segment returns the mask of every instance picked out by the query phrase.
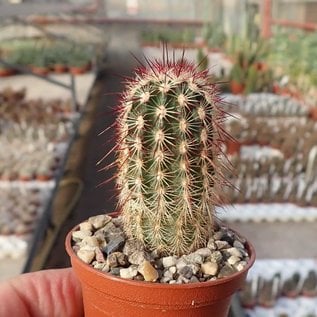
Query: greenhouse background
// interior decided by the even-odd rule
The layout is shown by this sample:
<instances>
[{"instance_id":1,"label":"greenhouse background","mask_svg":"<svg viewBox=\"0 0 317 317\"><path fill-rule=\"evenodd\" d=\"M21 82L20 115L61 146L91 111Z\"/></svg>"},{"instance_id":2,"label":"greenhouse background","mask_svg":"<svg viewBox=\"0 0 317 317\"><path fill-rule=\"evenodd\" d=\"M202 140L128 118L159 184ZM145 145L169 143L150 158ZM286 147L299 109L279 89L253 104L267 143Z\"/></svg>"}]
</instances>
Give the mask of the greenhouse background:
<instances>
[{"instance_id":1,"label":"greenhouse background","mask_svg":"<svg viewBox=\"0 0 317 317\"><path fill-rule=\"evenodd\" d=\"M211 81L219 82L225 110L234 116L226 121L226 128L236 140L227 140L223 146L233 166L234 173L226 175L238 190L226 189L227 203L218 209L218 217L249 238L254 243L258 258L250 272L245 286L232 302L231 316L317 317L317 251L315 244L317 235L317 1L295 0L103 0L90 1L0 0L0 282L24 272L70 266L64 248L65 235L79 221L94 215L116 210L115 185L111 180L113 171L102 169L98 163L112 146L107 140L112 138L114 132L109 130L106 137L99 134L115 120L112 110L118 102L116 93L123 90L123 78L130 75L139 62L145 63L148 57L161 59L166 44L171 57L180 59L183 55L210 73ZM103 164L110 163L114 158L110 155Z\"/></svg>"}]
</instances>

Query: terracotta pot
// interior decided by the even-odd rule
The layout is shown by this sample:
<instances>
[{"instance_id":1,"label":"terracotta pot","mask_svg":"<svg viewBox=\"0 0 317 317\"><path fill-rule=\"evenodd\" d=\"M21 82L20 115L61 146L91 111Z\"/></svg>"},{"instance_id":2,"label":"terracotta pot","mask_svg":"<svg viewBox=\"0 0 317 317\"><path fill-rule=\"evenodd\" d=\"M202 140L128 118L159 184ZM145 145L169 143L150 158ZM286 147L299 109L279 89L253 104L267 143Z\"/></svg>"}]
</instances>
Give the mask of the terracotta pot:
<instances>
[{"instance_id":1,"label":"terracotta pot","mask_svg":"<svg viewBox=\"0 0 317 317\"><path fill-rule=\"evenodd\" d=\"M85 66L70 66L69 68L69 72L74 75L83 74L87 72L87 65L83 65Z\"/></svg>"},{"instance_id":2,"label":"terracotta pot","mask_svg":"<svg viewBox=\"0 0 317 317\"><path fill-rule=\"evenodd\" d=\"M50 70L46 67L32 66L31 69L33 73L41 76L45 76L48 75L49 71Z\"/></svg>"},{"instance_id":3,"label":"terracotta pot","mask_svg":"<svg viewBox=\"0 0 317 317\"><path fill-rule=\"evenodd\" d=\"M233 81L230 82L230 88L232 93L235 94L242 94L244 92L244 88L245 88L244 84L237 82L233 80Z\"/></svg>"},{"instance_id":4,"label":"terracotta pot","mask_svg":"<svg viewBox=\"0 0 317 317\"><path fill-rule=\"evenodd\" d=\"M53 70L55 72L53 73L60 74L64 73L68 71L68 67L66 65L60 64L56 64L53 66Z\"/></svg>"},{"instance_id":5,"label":"terracotta pot","mask_svg":"<svg viewBox=\"0 0 317 317\"><path fill-rule=\"evenodd\" d=\"M50 175L37 175L36 179L39 181L48 181L52 179L52 176Z\"/></svg>"},{"instance_id":6,"label":"terracotta pot","mask_svg":"<svg viewBox=\"0 0 317 317\"><path fill-rule=\"evenodd\" d=\"M313 120L317 121L317 106L315 107L311 107L309 114L310 118Z\"/></svg>"},{"instance_id":7,"label":"terracotta pot","mask_svg":"<svg viewBox=\"0 0 317 317\"><path fill-rule=\"evenodd\" d=\"M84 303L85 317L103 317L107 316L118 317L159 317L163 316L176 317L227 317L230 305L231 296L242 287L249 269L255 261L255 252L251 244L247 244L248 250L250 254L250 261L243 271L234 274L228 277L215 281L178 285L163 284L122 279L113 275L99 271L80 260L74 252L71 246L71 232L67 235L66 242L66 249L71 259L72 267L81 283Z\"/></svg>"},{"instance_id":8,"label":"terracotta pot","mask_svg":"<svg viewBox=\"0 0 317 317\"><path fill-rule=\"evenodd\" d=\"M0 68L0 77L6 77L14 75L16 73L14 69L6 68Z\"/></svg>"}]
</instances>

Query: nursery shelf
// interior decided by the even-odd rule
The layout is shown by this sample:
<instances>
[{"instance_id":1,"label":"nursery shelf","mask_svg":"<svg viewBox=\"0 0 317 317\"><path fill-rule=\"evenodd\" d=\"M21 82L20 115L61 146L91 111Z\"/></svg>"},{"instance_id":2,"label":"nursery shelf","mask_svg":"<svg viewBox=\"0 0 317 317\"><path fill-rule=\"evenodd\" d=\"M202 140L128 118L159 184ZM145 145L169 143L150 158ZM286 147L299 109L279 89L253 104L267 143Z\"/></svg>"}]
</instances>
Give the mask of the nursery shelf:
<instances>
[{"instance_id":1,"label":"nursery shelf","mask_svg":"<svg viewBox=\"0 0 317 317\"><path fill-rule=\"evenodd\" d=\"M219 217L224 220L234 222L232 221L249 222L260 222L265 221L270 222L279 221L283 222L292 221L298 222L299 221L306 221L311 222L317 220L317 207L302 207L292 204L288 203L278 204L280 203L268 204L263 204L259 203L257 204L243 204L225 205L221 207L217 210Z\"/></svg>"},{"instance_id":2,"label":"nursery shelf","mask_svg":"<svg viewBox=\"0 0 317 317\"><path fill-rule=\"evenodd\" d=\"M241 301L245 308L245 312L248 317L274 317L278 316L299 317L317 317L317 264L315 259L284 259L278 260L262 259L256 261L248 275L247 283L249 286L248 291L243 290L240 294ZM310 294L305 293L305 283L310 283Z\"/></svg>"}]
</instances>

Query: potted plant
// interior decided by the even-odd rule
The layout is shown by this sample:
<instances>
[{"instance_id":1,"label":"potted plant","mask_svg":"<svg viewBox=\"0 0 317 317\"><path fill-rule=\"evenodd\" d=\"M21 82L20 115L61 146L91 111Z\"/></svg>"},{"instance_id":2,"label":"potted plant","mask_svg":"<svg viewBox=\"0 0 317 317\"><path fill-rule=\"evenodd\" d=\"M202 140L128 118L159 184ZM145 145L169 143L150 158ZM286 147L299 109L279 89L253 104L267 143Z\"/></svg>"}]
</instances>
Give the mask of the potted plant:
<instances>
[{"instance_id":1,"label":"potted plant","mask_svg":"<svg viewBox=\"0 0 317 317\"><path fill-rule=\"evenodd\" d=\"M248 271L255 259L254 249L246 240L233 231L217 222L214 207L221 203L222 189L226 184L221 167L226 161L221 152L221 144L225 136L222 125L224 116L216 84L211 83L207 73L197 70L197 66L182 59L177 62L171 60L148 62L148 66L140 67L127 86L120 103L117 124L116 162L117 170L117 185L119 192L119 205L117 213L92 217L73 229L66 238L66 249L71 258L72 266L82 285L85 316L125 316L129 317L152 316L211 316L224 317L228 314L231 296L242 286Z\"/></svg>"},{"instance_id":2,"label":"potted plant","mask_svg":"<svg viewBox=\"0 0 317 317\"><path fill-rule=\"evenodd\" d=\"M32 72L38 75L42 76L46 76L49 72L49 61L48 57L47 52L44 48L34 48L33 55L33 60L31 66L31 68Z\"/></svg>"},{"instance_id":3,"label":"potted plant","mask_svg":"<svg viewBox=\"0 0 317 317\"><path fill-rule=\"evenodd\" d=\"M2 55L0 50L0 60L2 57L3 61L8 64L5 64L0 62L0 77L4 77L11 76L17 73L15 69L10 66L14 66L13 67L17 64L18 64L19 58L19 54L16 52L15 51L6 53Z\"/></svg>"},{"instance_id":4,"label":"potted plant","mask_svg":"<svg viewBox=\"0 0 317 317\"><path fill-rule=\"evenodd\" d=\"M235 94L243 94L245 87L245 72L243 68L238 64L234 64L231 70L230 75L230 88L232 93Z\"/></svg>"},{"instance_id":5,"label":"potted plant","mask_svg":"<svg viewBox=\"0 0 317 317\"><path fill-rule=\"evenodd\" d=\"M67 72L67 68L68 56L69 52L65 46L61 44L56 44L50 48L49 57L50 62L49 60L50 67L53 72L57 74L61 74Z\"/></svg>"},{"instance_id":6,"label":"potted plant","mask_svg":"<svg viewBox=\"0 0 317 317\"><path fill-rule=\"evenodd\" d=\"M70 53L68 61L68 66L70 73L74 74L74 75L86 73L89 69L91 65L92 56L90 51L86 48L75 47Z\"/></svg>"}]
</instances>

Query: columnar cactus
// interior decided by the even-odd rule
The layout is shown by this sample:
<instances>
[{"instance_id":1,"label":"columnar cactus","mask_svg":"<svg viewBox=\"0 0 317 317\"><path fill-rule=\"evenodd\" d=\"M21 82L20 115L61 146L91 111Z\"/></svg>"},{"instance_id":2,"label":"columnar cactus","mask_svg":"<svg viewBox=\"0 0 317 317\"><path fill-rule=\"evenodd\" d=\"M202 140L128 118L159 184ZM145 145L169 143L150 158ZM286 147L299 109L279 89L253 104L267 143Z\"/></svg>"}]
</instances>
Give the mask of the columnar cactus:
<instances>
[{"instance_id":1,"label":"columnar cactus","mask_svg":"<svg viewBox=\"0 0 317 317\"><path fill-rule=\"evenodd\" d=\"M219 203L221 187L224 183L221 170L222 165L221 143L225 133L222 129L223 112L220 106L220 99L216 84L211 84L206 71L197 71L198 67L183 58L179 61L149 61L147 65L136 70L135 77L129 81L120 106L118 121L117 165L118 169L117 182L119 193L119 207L122 212L125 232L130 237L142 242L149 250L156 250L164 254L186 254L204 245L212 232L215 216L215 206Z\"/></svg>"}]
</instances>

